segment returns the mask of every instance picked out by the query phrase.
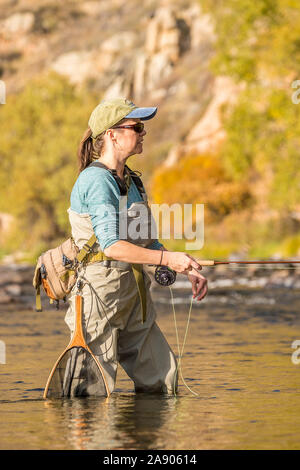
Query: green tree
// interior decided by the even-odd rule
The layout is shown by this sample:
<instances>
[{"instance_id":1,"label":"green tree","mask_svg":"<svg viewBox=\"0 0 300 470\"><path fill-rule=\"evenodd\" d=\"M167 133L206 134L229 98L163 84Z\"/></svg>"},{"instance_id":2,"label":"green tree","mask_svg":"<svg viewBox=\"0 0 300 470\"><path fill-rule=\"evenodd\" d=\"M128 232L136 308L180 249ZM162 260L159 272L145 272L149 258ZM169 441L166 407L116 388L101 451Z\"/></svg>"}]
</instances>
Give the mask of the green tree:
<instances>
[{"instance_id":1,"label":"green tree","mask_svg":"<svg viewBox=\"0 0 300 470\"><path fill-rule=\"evenodd\" d=\"M36 252L42 247L52 245L69 234L70 229L66 210L69 206L70 192L77 175L77 146L86 127L90 111L95 105L96 99L83 91L78 93L72 85L64 78L52 72L30 82L20 94L10 97L6 105L1 107L0 118L1 133L0 138L0 211L14 215L16 221L5 248L12 251L19 249L30 252Z\"/></svg>"},{"instance_id":2,"label":"green tree","mask_svg":"<svg viewBox=\"0 0 300 470\"><path fill-rule=\"evenodd\" d=\"M215 45L216 53L212 61L211 66L215 73L228 75L236 81L244 84L244 91L240 94L235 109L224 108L223 116L224 126L227 132L227 139L220 153L229 176L238 180L246 178L251 185L253 194L259 204L261 196L271 210L275 210L292 233L300 229L298 223L286 223L300 207L300 193L299 189L300 171L299 141L300 137L300 105L294 104L291 97L295 90L292 87L293 81L300 78L300 4L294 0L226 0L204 0L200 3L210 14L214 21L217 38ZM258 184L264 188L264 193L257 191Z\"/></svg>"}]
</instances>

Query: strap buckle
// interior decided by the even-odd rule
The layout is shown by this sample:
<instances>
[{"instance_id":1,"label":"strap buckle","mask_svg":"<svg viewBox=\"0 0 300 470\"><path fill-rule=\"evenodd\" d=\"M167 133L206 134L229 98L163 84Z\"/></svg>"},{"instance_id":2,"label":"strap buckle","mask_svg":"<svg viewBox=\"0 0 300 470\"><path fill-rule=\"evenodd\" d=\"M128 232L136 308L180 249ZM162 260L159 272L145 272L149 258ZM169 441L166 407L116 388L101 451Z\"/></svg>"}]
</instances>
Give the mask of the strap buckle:
<instances>
[{"instance_id":1,"label":"strap buckle","mask_svg":"<svg viewBox=\"0 0 300 470\"><path fill-rule=\"evenodd\" d=\"M85 250L87 254L91 253L92 251L92 246L90 246L86 243L85 243L82 248L83 249Z\"/></svg>"}]
</instances>

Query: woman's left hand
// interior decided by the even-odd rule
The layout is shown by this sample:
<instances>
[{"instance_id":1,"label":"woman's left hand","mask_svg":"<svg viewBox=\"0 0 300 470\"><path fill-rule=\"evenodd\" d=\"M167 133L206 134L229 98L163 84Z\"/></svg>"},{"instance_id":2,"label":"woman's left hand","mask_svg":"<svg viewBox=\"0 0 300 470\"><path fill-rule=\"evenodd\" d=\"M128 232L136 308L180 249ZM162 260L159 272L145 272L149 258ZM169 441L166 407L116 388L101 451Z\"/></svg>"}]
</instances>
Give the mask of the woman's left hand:
<instances>
[{"instance_id":1,"label":"woman's left hand","mask_svg":"<svg viewBox=\"0 0 300 470\"><path fill-rule=\"evenodd\" d=\"M189 273L187 274L188 278L192 284L192 286L193 298L197 298L198 301L202 300L206 295L208 291L207 281L206 278L199 273L194 269Z\"/></svg>"}]
</instances>

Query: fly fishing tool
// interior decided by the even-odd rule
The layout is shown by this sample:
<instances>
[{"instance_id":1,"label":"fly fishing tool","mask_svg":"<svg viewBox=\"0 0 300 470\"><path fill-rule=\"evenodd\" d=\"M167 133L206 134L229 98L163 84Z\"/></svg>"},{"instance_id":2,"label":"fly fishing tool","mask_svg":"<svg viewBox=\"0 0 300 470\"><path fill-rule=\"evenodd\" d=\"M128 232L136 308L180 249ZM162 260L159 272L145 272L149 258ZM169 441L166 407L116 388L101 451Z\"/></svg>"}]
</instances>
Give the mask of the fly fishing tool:
<instances>
[{"instance_id":1,"label":"fly fishing tool","mask_svg":"<svg viewBox=\"0 0 300 470\"><path fill-rule=\"evenodd\" d=\"M207 266L228 265L232 264L247 265L265 265L272 264L270 265L283 264L290 264L288 265L296 264L300 264L300 260L253 260L249 261L249 260L232 261L228 261L206 260L198 260L197 258L197 262L202 266Z\"/></svg>"},{"instance_id":2,"label":"fly fishing tool","mask_svg":"<svg viewBox=\"0 0 300 470\"><path fill-rule=\"evenodd\" d=\"M102 366L87 344L83 333L82 324L83 298L81 294L82 280L77 280L77 291L75 299L75 329L69 344L59 357L54 365L49 377L44 391L43 398L55 398L81 396L104 396L108 397L110 394Z\"/></svg>"},{"instance_id":3,"label":"fly fishing tool","mask_svg":"<svg viewBox=\"0 0 300 470\"><path fill-rule=\"evenodd\" d=\"M202 266L207 267L221 265L239 264L240 265L265 265L269 264L273 265L278 264L287 264L291 265L296 264L300 264L300 260L269 260L263 261L259 260L249 261L228 261L206 260L201 260L197 259L197 262ZM158 266L155 271L154 278L160 285L165 286L169 286L176 281L176 272L166 266ZM196 271L201 272L197 268Z\"/></svg>"}]
</instances>

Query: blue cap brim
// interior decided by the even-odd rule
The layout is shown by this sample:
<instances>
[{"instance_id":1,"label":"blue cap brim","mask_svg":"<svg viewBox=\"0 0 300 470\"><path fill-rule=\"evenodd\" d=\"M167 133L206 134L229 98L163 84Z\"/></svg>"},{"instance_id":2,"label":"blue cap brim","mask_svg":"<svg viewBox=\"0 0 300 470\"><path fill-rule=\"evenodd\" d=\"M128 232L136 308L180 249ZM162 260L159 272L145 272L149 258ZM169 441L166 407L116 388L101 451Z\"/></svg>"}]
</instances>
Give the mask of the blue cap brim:
<instances>
[{"instance_id":1,"label":"blue cap brim","mask_svg":"<svg viewBox=\"0 0 300 470\"><path fill-rule=\"evenodd\" d=\"M130 112L129 114L124 117L129 118L136 119L147 120L152 119L155 115L157 111L157 107L139 107Z\"/></svg>"}]
</instances>

